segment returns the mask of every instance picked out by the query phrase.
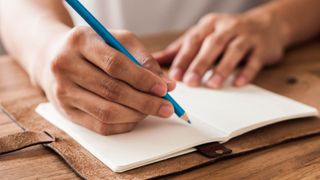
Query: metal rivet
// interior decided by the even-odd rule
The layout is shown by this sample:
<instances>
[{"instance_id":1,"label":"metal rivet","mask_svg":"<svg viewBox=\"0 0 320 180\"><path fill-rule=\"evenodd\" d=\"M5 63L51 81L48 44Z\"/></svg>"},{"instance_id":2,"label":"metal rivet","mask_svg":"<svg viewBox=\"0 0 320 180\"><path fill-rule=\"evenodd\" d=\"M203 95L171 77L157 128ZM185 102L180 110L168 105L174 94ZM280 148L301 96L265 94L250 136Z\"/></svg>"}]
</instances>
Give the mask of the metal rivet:
<instances>
[{"instance_id":1,"label":"metal rivet","mask_svg":"<svg viewBox=\"0 0 320 180\"><path fill-rule=\"evenodd\" d=\"M215 150L215 153L218 154L223 154L225 152L223 150L219 149Z\"/></svg>"}]
</instances>

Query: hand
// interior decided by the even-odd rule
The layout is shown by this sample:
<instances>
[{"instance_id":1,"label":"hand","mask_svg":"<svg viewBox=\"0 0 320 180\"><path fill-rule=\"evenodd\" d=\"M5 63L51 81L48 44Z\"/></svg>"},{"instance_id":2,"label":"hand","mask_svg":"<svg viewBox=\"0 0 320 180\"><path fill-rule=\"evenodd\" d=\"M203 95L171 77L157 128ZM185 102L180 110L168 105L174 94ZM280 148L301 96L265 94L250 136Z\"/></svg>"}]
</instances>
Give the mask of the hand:
<instances>
[{"instance_id":1,"label":"hand","mask_svg":"<svg viewBox=\"0 0 320 180\"><path fill-rule=\"evenodd\" d=\"M113 35L140 61L144 68L138 66L131 61L124 55L106 44L91 28L85 27L75 27L55 43L48 62L42 74L41 83L48 97L64 115L68 117L75 122L96 132L106 135L126 132L132 130L137 123L149 115L164 117L169 117L174 112L171 103L161 98L168 91L174 89L175 83L167 78L162 72L159 65L145 49L133 34L125 31L112 31Z\"/></svg>"},{"instance_id":2,"label":"hand","mask_svg":"<svg viewBox=\"0 0 320 180\"><path fill-rule=\"evenodd\" d=\"M283 40L281 39L279 27L277 20L273 16L266 14L262 15L252 14L234 15L212 14L208 14L200 20L198 24L185 33L185 34L162 51L154 54L155 59L161 63L167 63L174 58L169 74L174 80L182 80L189 85L194 86L200 85L203 75L215 65L213 74L205 84L212 88L220 88L228 77L234 72L241 61L245 61L245 65L237 74L233 83L236 86L242 86L252 81L263 66L273 64L279 61L283 54L284 44Z\"/></svg>"}]
</instances>

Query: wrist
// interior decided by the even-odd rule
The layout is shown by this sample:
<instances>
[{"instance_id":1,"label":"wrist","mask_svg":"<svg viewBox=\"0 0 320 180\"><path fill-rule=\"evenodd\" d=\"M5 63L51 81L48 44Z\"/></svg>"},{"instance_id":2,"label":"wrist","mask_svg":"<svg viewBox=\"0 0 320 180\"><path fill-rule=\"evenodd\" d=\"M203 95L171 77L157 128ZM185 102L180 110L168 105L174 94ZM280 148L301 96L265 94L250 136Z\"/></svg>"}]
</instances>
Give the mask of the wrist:
<instances>
[{"instance_id":1,"label":"wrist","mask_svg":"<svg viewBox=\"0 0 320 180\"><path fill-rule=\"evenodd\" d=\"M33 60L29 67L30 71L29 70L29 75L31 79L33 84L39 86L44 90L47 83L47 76L48 76L50 72L50 68L53 57L54 52L57 51L57 48L61 42L66 33L70 30L70 28L63 24L56 24L54 25L50 25L50 30L46 35L46 39L43 40L43 46L37 51L38 53L37 57L33 57Z\"/></svg>"}]
</instances>

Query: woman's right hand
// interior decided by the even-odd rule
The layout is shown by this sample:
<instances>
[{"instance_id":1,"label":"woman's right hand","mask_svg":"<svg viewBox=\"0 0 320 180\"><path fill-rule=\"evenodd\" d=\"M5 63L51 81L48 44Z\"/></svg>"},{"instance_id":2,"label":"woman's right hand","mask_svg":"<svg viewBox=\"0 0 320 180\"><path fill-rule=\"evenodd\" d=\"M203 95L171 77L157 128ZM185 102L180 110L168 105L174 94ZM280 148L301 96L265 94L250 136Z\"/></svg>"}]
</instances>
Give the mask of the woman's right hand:
<instances>
[{"instance_id":1,"label":"woman's right hand","mask_svg":"<svg viewBox=\"0 0 320 180\"><path fill-rule=\"evenodd\" d=\"M128 132L133 129L138 122L144 119L147 115L151 115L163 117L168 117L172 115L174 110L171 103L161 98L168 91L174 89L175 85L174 81L169 80L162 72L158 64L146 50L143 46L132 33L125 31L112 31L112 33L136 58L141 63L143 67L138 66L131 61L123 54L109 46L89 27L75 27L55 41L52 51L41 74L40 83L50 101L67 117L75 122L96 132L105 135Z\"/></svg>"}]
</instances>

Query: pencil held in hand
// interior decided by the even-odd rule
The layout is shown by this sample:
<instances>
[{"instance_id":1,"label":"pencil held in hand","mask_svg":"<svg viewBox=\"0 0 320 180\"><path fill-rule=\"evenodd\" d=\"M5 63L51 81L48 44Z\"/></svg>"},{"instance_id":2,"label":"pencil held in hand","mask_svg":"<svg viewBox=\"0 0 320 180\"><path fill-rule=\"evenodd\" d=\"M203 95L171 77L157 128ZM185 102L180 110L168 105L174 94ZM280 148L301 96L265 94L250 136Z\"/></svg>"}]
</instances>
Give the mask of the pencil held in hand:
<instances>
[{"instance_id":1,"label":"pencil held in hand","mask_svg":"<svg viewBox=\"0 0 320 180\"><path fill-rule=\"evenodd\" d=\"M105 28L78 0L66 0L67 3L85 20L101 37L107 44L126 55L131 61L140 66L142 66L141 65L127 49L125 49L123 45ZM184 110L167 92L166 95L162 97L169 101L170 101L174 108L174 110L178 117L179 117L183 120L189 122L187 123L191 124L191 122Z\"/></svg>"}]
</instances>

